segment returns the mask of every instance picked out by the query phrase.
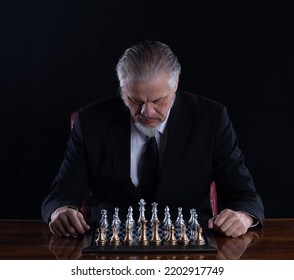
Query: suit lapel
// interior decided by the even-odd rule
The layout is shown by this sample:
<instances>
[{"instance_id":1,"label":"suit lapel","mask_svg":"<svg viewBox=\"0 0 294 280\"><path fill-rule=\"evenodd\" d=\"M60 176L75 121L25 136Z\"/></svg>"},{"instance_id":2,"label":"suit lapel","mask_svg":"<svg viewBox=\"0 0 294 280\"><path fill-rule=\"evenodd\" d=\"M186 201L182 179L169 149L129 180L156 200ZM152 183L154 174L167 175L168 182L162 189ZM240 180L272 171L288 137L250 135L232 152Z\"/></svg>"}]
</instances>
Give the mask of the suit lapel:
<instances>
[{"instance_id":1,"label":"suit lapel","mask_svg":"<svg viewBox=\"0 0 294 280\"><path fill-rule=\"evenodd\" d=\"M183 153L183 150L190 134L191 128L191 121L187 114L183 104L180 96L177 96L181 93L177 93L176 99L174 104L171 110L168 122L168 133L163 164L162 169L159 188L158 191L159 196L162 191L162 195L166 194L166 187L170 178L170 174L174 174L173 173L175 169L181 161L180 160ZM165 186L164 188L160 187L161 186Z\"/></svg>"},{"instance_id":2,"label":"suit lapel","mask_svg":"<svg viewBox=\"0 0 294 280\"><path fill-rule=\"evenodd\" d=\"M112 125L109 130L109 135L111 146L113 153L113 161L114 171L118 180L123 188L128 194L132 199L139 201L140 195L137 189L133 184L130 177L130 115L128 109L124 108L123 112L117 122Z\"/></svg>"}]
</instances>

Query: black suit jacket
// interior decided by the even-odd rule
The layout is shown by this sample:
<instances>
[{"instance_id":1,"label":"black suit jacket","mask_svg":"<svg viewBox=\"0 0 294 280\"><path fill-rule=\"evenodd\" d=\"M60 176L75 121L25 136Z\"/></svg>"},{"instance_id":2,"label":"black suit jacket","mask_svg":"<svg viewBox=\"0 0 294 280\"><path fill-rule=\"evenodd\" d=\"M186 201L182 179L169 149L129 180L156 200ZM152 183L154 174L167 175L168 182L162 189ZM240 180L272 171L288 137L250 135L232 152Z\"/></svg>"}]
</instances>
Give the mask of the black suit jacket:
<instances>
[{"instance_id":1,"label":"black suit jacket","mask_svg":"<svg viewBox=\"0 0 294 280\"><path fill-rule=\"evenodd\" d=\"M176 218L178 206L183 208L184 219L188 219L190 209L195 208L200 219L208 219L212 215L209 201L210 183L214 180L217 186L219 209L226 208L245 211L253 215L262 223L264 216L263 204L256 190L251 176L244 163L243 154L239 148L235 133L225 107L219 103L195 94L179 91L176 95L176 100L171 110L168 122L168 135L159 186L154 201L158 202L159 218L163 218L165 205L170 207L172 219ZM82 200L90 192L95 210L91 211L97 219L101 209L108 209L110 218L115 207L120 208L121 220L125 219L128 207L132 206L136 216L139 201L141 197L137 189L132 183L130 177L130 112L118 95L95 102L78 110L68 144L64 160L53 183L52 190L44 201L42 207L42 217L48 223L51 214L56 208L65 205L81 206ZM147 204L146 216L148 220L148 208Z\"/></svg>"}]
</instances>

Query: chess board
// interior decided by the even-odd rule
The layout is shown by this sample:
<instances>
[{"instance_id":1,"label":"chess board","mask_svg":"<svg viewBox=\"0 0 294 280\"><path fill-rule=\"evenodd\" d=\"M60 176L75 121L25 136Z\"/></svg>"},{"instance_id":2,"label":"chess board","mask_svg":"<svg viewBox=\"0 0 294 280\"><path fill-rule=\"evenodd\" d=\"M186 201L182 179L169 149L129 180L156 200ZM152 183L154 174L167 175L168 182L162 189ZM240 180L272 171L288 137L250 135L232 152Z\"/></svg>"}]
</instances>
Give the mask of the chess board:
<instances>
[{"instance_id":1,"label":"chess board","mask_svg":"<svg viewBox=\"0 0 294 280\"><path fill-rule=\"evenodd\" d=\"M98 224L93 228L90 246L83 249L83 253L93 253L97 254L106 253L130 253L134 252L143 253L157 253L182 253L212 252L216 252L217 248L213 233L212 231L207 229L203 229L202 234L203 240L203 244L197 244L192 237L196 235L192 228L187 227L187 236L189 239L189 243L185 245L180 242L181 233L181 229L175 229L175 238L179 241L174 245L172 245L168 242L166 240L167 231L161 226L159 226L158 231L158 235L161 241L160 244L156 245L151 242L147 245L141 245L139 241L139 226L137 225L133 228L132 233L133 241L131 245L126 243L124 240L126 236L126 227L123 223L119 228L118 235L121 243L117 245L112 243L110 240L112 235L111 227L105 231L106 239L107 239L106 243L102 245L97 243L98 233L99 235ZM152 227L149 223L146 230L146 235L149 242L152 238Z\"/></svg>"}]
</instances>

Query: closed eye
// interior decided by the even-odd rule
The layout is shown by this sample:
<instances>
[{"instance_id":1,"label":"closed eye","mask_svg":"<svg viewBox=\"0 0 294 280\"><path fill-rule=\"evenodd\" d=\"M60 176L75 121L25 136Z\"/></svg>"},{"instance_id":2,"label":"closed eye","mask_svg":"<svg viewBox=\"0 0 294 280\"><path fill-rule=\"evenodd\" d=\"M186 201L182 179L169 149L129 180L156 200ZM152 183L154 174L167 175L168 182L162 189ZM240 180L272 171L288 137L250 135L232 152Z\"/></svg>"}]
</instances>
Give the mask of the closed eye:
<instances>
[{"instance_id":1,"label":"closed eye","mask_svg":"<svg viewBox=\"0 0 294 280\"><path fill-rule=\"evenodd\" d=\"M128 97L128 100L133 104L139 106L141 106L145 103L138 100L136 100L132 98Z\"/></svg>"}]
</instances>

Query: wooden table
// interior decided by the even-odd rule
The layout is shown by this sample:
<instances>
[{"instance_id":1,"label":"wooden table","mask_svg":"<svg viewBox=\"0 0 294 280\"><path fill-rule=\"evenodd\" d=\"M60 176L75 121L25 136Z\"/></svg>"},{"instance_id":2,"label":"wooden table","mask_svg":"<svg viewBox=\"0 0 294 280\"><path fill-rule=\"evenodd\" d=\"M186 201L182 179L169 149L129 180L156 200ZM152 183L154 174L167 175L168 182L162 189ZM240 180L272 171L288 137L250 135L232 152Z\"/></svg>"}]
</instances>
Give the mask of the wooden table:
<instances>
[{"instance_id":1,"label":"wooden table","mask_svg":"<svg viewBox=\"0 0 294 280\"><path fill-rule=\"evenodd\" d=\"M116 255L110 254L82 254L82 249L86 247L90 244L91 236L87 235L82 238L77 239L65 238L58 238L52 235L49 230L47 225L42 221L36 220L0 220L0 259L15 260L30 259L28 260L41 259L45 260L54 259L166 259L205 259L209 260L222 259L250 259L273 260L279 260L294 259L294 219L267 219L264 223L264 229L250 232L239 238L233 238L217 235L215 238L218 248L217 252L188 254L184 253L175 254L171 253L159 254L145 254L133 253Z\"/></svg>"}]
</instances>

